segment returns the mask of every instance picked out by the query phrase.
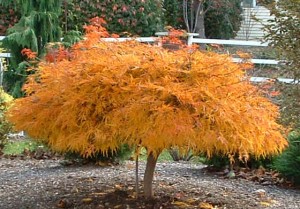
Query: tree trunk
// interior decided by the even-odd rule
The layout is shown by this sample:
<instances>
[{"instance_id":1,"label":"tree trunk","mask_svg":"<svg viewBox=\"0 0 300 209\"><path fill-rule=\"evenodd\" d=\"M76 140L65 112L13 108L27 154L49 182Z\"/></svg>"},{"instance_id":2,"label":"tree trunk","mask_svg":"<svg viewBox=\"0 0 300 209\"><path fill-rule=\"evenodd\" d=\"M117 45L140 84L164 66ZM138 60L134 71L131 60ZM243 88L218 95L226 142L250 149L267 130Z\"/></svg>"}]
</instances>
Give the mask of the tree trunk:
<instances>
[{"instance_id":1,"label":"tree trunk","mask_svg":"<svg viewBox=\"0 0 300 209\"><path fill-rule=\"evenodd\" d=\"M157 157L154 157L152 153L150 153L147 158L146 171L145 169L144 180L144 194L146 198L152 198L153 196L152 184L154 173L155 168L157 160Z\"/></svg>"},{"instance_id":2,"label":"tree trunk","mask_svg":"<svg viewBox=\"0 0 300 209\"><path fill-rule=\"evenodd\" d=\"M195 32L198 33L200 38L206 38L205 33L204 17L204 14L200 14L198 17L198 19L197 24L195 28Z\"/></svg>"},{"instance_id":3,"label":"tree trunk","mask_svg":"<svg viewBox=\"0 0 300 209\"><path fill-rule=\"evenodd\" d=\"M203 2L199 2L195 1L194 8L195 6L195 11L198 11L198 14L195 15L196 20L195 21L195 27L194 32L199 34L199 37L202 38L206 38L205 34L204 15L205 17L204 4ZM199 6L199 10L198 8Z\"/></svg>"}]
</instances>

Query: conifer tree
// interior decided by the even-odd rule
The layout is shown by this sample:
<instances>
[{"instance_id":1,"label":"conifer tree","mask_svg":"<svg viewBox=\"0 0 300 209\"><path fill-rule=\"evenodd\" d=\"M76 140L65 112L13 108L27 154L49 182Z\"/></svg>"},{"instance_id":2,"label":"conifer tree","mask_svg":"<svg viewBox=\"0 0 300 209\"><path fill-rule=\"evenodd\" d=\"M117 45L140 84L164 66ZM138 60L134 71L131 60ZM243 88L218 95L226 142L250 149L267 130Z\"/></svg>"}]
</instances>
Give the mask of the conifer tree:
<instances>
[{"instance_id":1,"label":"conifer tree","mask_svg":"<svg viewBox=\"0 0 300 209\"><path fill-rule=\"evenodd\" d=\"M9 71L6 74L6 86L13 95L13 96L18 97L22 95L21 88L27 76L26 67L26 63L23 62L24 58L21 54L21 50L24 48L29 48L33 51L37 52L39 55L43 53L43 49L48 42L52 42L59 41L61 36L61 30L59 22L59 16L61 12L61 0L42 0L38 1L34 0L18 0L14 1L6 0L0 0L0 4L4 6L12 5L15 9L21 13L21 20L8 30L7 36L3 41L5 47L9 49L12 55Z\"/></svg>"}]
</instances>

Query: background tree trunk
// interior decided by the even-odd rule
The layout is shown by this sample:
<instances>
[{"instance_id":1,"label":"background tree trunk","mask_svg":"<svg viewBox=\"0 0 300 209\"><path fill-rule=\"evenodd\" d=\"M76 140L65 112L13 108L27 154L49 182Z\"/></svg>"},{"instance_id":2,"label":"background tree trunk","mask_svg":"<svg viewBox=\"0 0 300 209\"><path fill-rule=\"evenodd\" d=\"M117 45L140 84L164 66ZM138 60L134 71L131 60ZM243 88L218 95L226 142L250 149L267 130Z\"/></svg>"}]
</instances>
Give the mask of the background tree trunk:
<instances>
[{"instance_id":1,"label":"background tree trunk","mask_svg":"<svg viewBox=\"0 0 300 209\"><path fill-rule=\"evenodd\" d=\"M152 153L150 153L147 158L146 171L145 169L144 180L144 193L146 198L152 198L153 196L152 184L154 173L155 168L157 160L157 156L156 158Z\"/></svg>"},{"instance_id":2,"label":"background tree trunk","mask_svg":"<svg viewBox=\"0 0 300 209\"><path fill-rule=\"evenodd\" d=\"M194 11L198 12L198 14L195 14L195 19L196 17L195 23L194 32L199 34L199 37L202 38L206 38L205 33L205 26L204 22L205 22L204 18L205 16L204 5L204 1L195 1L194 4ZM198 7L200 7L199 11L198 8Z\"/></svg>"},{"instance_id":3,"label":"background tree trunk","mask_svg":"<svg viewBox=\"0 0 300 209\"><path fill-rule=\"evenodd\" d=\"M198 19L197 23L195 27L195 32L198 33L200 38L206 38L205 33L204 17L204 14L200 14L198 17Z\"/></svg>"}]
</instances>

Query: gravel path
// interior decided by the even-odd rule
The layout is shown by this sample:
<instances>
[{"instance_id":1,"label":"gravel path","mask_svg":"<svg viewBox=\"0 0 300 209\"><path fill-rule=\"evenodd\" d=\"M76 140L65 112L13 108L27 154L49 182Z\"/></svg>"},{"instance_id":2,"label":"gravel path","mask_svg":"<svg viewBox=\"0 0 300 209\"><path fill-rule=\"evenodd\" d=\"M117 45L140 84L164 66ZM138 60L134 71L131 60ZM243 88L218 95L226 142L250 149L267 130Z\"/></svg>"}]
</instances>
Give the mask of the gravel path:
<instances>
[{"instance_id":1,"label":"gravel path","mask_svg":"<svg viewBox=\"0 0 300 209\"><path fill-rule=\"evenodd\" d=\"M63 166L56 160L18 160L0 159L0 209L30 209L79 208L110 208L109 203L105 203L100 207L95 207L95 205L87 205L84 207L79 207L78 202L92 194L97 194L113 191L116 187L128 190L134 190L134 174L135 168L134 162L128 161L122 165L105 167L87 165L83 166ZM177 199L184 198L192 198L197 200L211 203L220 206L214 208L242 208L240 209L253 208L300 209L300 190L285 189L274 186L264 186L242 179L227 179L205 173L203 169L203 165L190 163L181 162L179 163L158 163L154 181L154 188L157 197L165 195L177 197ZM139 171L141 181L145 167L144 163L140 162ZM66 200L64 205L59 204L62 200Z\"/></svg>"}]
</instances>

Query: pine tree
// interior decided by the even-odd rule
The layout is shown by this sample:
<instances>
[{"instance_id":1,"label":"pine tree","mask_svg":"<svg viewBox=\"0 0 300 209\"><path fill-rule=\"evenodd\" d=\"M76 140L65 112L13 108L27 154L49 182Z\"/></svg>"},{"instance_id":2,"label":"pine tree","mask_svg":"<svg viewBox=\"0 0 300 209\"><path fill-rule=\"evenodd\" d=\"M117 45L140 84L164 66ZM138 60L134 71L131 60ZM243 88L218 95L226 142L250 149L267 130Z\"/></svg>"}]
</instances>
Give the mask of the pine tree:
<instances>
[{"instance_id":1,"label":"pine tree","mask_svg":"<svg viewBox=\"0 0 300 209\"><path fill-rule=\"evenodd\" d=\"M274 165L275 169L279 171L282 175L293 181L295 183L299 185L300 185L300 138L299 131L297 131L290 134L289 139L289 147L275 160Z\"/></svg>"},{"instance_id":2,"label":"pine tree","mask_svg":"<svg viewBox=\"0 0 300 209\"><path fill-rule=\"evenodd\" d=\"M61 37L61 30L59 22L59 16L61 13L61 8L62 4L61 0L42 0L38 1L34 0L18 0L14 1L6 0L0 0L0 4L4 6L13 5L21 14L21 20L7 31L7 36L3 41L4 46L9 49L12 55L10 67L6 75L6 87L15 97L19 97L22 95L21 88L27 76L28 72L26 72L26 63L23 62L24 58L21 54L21 50L24 48L30 48L31 50L36 52L40 55L44 52L44 48L47 43L59 41Z\"/></svg>"}]
</instances>

